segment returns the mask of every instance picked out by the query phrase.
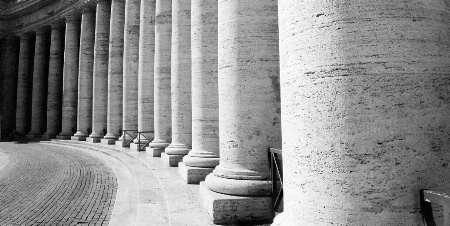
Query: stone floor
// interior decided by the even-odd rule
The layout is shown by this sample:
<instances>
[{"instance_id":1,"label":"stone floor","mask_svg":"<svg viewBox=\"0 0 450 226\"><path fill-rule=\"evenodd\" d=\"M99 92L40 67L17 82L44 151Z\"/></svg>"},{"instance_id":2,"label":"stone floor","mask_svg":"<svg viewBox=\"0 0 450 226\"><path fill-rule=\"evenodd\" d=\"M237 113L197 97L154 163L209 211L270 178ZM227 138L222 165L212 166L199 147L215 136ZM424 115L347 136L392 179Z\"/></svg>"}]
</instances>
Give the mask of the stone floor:
<instances>
[{"instance_id":1,"label":"stone floor","mask_svg":"<svg viewBox=\"0 0 450 226\"><path fill-rule=\"evenodd\" d=\"M122 148L117 146L81 141L69 141L53 140L48 142L18 144L4 142L0 143L0 207L0 225L106 225L117 226L136 225L209 226L214 225L200 203L199 190L199 185L187 185L178 174L177 168L166 166L160 159L144 152L132 151L128 148ZM271 224L245 223L235 225L269 225Z\"/></svg>"}]
</instances>

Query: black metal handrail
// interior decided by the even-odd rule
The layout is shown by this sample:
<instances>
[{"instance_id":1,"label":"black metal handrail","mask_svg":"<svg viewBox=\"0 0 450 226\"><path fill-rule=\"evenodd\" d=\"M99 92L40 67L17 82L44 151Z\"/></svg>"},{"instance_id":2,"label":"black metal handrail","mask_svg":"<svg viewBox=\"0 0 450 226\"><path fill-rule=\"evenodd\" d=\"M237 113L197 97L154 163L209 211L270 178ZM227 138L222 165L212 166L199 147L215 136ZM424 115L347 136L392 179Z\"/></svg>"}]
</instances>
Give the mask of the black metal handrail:
<instances>
[{"instance_id":1,"label":"black metal handrail","mask_svg":"<svg viewBox=\"0 0 450 226\"><path fill-rule=\"evenodd\" d=\"M283 155L282 154L282 150L273 148L269 148L268 155L269 153L269 158L271 171L272 189L272 204L273 202L272 211L274 215L276 213L275 212L278 208L280 204L283 197L283 178L282 169L280 161L278 157ZM280 187L278 193L277 190L277 178L280 182L281 187Z\"/></svg>"},{"instance_id":2,"label":"black metal handrail","mask_svg":"<svg viewBox=\"0 0 450 226\"><path fill-rule=\"evenodd\" d=\"M136 131L138 142L138 149L139 153L141 151L145 151L145 147L151 142L153 141L154 137L153 135L150 139L143 134L146 133L154 133L154 131L138 131L137 133ZM141 145L141 136L146 137L144 138L148 141L143 145Z\"/></svg>"},{"instance_id":3,"label":"black metal handrail","mask_svg":"<svg viewBox=\"0 0 450 226\"><path fill-rule=\"evenodd\" d=\"M450 196L444 193L438 193L431 190L424 189L420 189L420 211L422 215L422 218L426 226L436 226L436 224L434 220L431 203L437 204L443 206L444 225L450 225Z\"/></svg>"},{"instance_id":4,"label":"black metal handrail","mask_svg":"<svg viewBox=\"0 0 450 226\"><path fill-rule=\"evenodd\" d=\"M136 138L137 130L122 130L122 136L123 140L122 147L129 147L131 142ZM132 138L129 140L125 138L127 138L126 134L127 135Z\"/></svg>"}]
</instances>

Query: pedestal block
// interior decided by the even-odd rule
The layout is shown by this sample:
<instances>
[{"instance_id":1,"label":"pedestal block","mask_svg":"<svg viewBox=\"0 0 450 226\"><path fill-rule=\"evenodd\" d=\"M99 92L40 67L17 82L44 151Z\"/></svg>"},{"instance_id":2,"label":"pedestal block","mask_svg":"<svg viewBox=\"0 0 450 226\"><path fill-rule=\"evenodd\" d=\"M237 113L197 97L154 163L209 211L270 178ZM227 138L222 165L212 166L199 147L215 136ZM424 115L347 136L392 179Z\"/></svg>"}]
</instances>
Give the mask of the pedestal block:
<instances>
[{"instance_id":1,"label":"pedestal block","mask_svg":"<svg viewBox=\"0 0 450 226\"><path fill-rule=\"evenodd\" d=\"M114 139L101 139L101 143L104 144L112 145L115 144L116 140Z\"/></svg>"},{"instance_id":2,"label":"pedestal block","mask_svg":"<svg viewBox=\"0 0 450 226\"><path fill-rule=\"evenodd\" d=\"M205 180L206 176L212 172L214 168L208 168L196 167L188 166L183 162L179 162L178 165L178 170L179 174L184 181L189 184L197 184Z\"/></svg>"},{"instance_id":3,"label":"pedestal block","mask_svg":"<svg viewBox=\"0 0 450 226\"><path fill-rule=\"evenodd\" d=\"M181 162L183 158L186 155L172 155L174 154L168 155L167 153L163 152L162 154L161 152L161 158L163 162L165 165L169 165L171 167L177 167L179 162Z\"/></svg>"},{"instance_id":4,"label":"pedestal block","mask_svg":"<svg viewBox=\"0 0 450 226\"><path fill-rule=\"evenodd\" d=\"M86 140L87 142L94 143L99 143L101 140L101 138L97 137L87 137Z\"/></svg>"},{"instance_id":5,"label":"pedestal block","mask_svg":"<svg viewBox=\"0 0 450 226\"><path fill-rule=\"evenodd\" d=\"M68 135L58 135L57 134L56 139L63 140L71 140L72 136Z\"/></svg>"},{"instance_id":6,"label":"pedestal block","mask_svg":"<svg viewBox=\"0 0 450 226\"><path fill-rule=\"evenodd\" d=\"M142 140L140 144L138 143L130 143L130 150L135 151L141 151L138 149L144 147L145 143L142 143ZM144 148L143 151L146 151L146 148Z\"/></svg>"},{"instance_id":7,"label":"pedestal block","mask_svg":"<svg viewBox=\"0 0 450 226\"><path fill-rule=\"evenodd\" d=\"M84 136L71 136L71 139L70 140L85 141L86 141L86 138L88 137Z\"/></svg>"},{"instance_id":8,"label":"pedestal block","mask_svg":"<svg viewBox=\"0 0 450 226\"><path fill-rule=\"evenodd\" d=\"M269 222L272 218L272 211L271 207L272 203L271 197L251 197L227 195L211 191L205 184L205 182L200 182L200 195L202 204L211 218L214 224L226 224L239 223L243 225L243 222L249 222L253 223L260 222Z\"/></svg>"},{"instance_id":9,"label":"pedestal block","mask_svg":"<svg viewBox=\"0 0 450 226\"><path fill-rule=\"evenodd\" d=\"M151 156L154 157L161 157L161 155L164 151L164 148L158 148L146 147L146 149L145 149L148 154L149 152Z\"/></svg>"}]
</instances>

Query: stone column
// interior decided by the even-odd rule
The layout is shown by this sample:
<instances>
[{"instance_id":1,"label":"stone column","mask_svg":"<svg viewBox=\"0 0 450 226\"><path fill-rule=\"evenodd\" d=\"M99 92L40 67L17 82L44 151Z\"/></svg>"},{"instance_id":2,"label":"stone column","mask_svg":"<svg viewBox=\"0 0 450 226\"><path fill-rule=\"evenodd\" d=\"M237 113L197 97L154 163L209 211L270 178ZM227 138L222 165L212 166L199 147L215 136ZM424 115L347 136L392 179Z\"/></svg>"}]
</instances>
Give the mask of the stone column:
<instances>
[{"instance_id":1,"label":"stone column","mask_svg":"<svg viewBox=\"0 0 450 226\"><path fill-rule=\"evenodd\" d=\"M85 141L89 133L92 123L92 108L93 76L94 53L95 31L95 13L93 8L89 7L85 7L82 11L81 28L80 41L79 64L78 87L78 103L77 126L77 131L72 138L72 140L76 140Z\"/></svg>"},{"instance_id":2,"label":"stone column","mask_svg":"<svg viewBox=\"0 0 450 226\"><path fill-rule=\"evenodd\" d=\"M1 121L1 135L3 138L0 137L1 140L8 140L10 135L14 132L15 122L16 102L17 76L18 70L17 66L18 46L18 41L16 36L6 36L1 44L0 54L0 77L3 81L2 92L1 112L2 116Z\"/></svg>"},{"instance_id":3,"label":"stone column","mask_svg":"<svg viewBox=\"0 0 450 226\"><path fill-rule=\"evenodd\" d=\"M165 150L165 155L162 156L164 161L171 166L178 166L178 163L182 161L183 156L187 155L192 145L192 113L191 90L191 18L191 0L172 0L172 37L171 78L171 88L172 96L171 100L172 114L172 142Z\"/></svg>"},{"instance_id":4,"label":"stone column","mask_svg":"<svg viewBox=\"0 0 450 226\"><path fill-rule=\"evenodd\" d=\"M122 129L125 130L131 130L138 131L138 79L139 57L139 36L140 14L140 4L141 0L127 0L125 6L124 45L123 68L123 106ZM122 143L130 139L131 137L127 135L126 137L121 137L120 141L116 142L121 147Z\"/></svg>"},{"instance_id":5,"label":"stone column","mask_svg":"<svg viewBox=\"0 0 450 226\"><path fill-rule=\"evenodd\" d=\"M63 53L63 38L60 24L52 24L51 27L50 50L49 65L48 77L47 108L47 129L45 133L42 137L42 140L46 140L50 139L55 138L59 131L61 127L62 93L63 69L63 60L64 62Z\"/></svg>"},{"instance_id":6,"label":"stone column","mask_svg":"<svg viewBox=\"0 0 450 226\"><path fill-rule=\"evenodd\" d=\"M123 93L122 95L123 87L123 61L124 39L125 6L125 0L112 0L111 11L110 30L109 53L108 76L108 97L107 120L107 133L101 143L114 144L116 139L119 138L122 127L122 103Z\"/></svg>"},{"instance_id":7,"label":"stone column","mask_svg":"<svg viewBox=\"0 0 450 226\"><path fill-rule=\"evenodd\" d=\"M204 180L207 174L211 173L215 166L219 165L219 121L217 68L218 68L217 58L218 56L218 33L217 29L218 13L217 1L210 1L194 0L191 4L191 20L192 26L191 30L192 70L192 149L179 165L179 172L183 179L188 183L198 183Z\"/></svg>"},{"instance_id":8,"label":"stone column","mask_svg":"<svg viewBox=\"0 0 450 226\"><path fill-rule=\"evenodd\" d=\"M218 38L218 64L220 145L220 164L215 168L214 172L206 177L205 182L201 182L201 197L208 212L216 224L235 221L267 220L272 218L271 209L271 184L269 180L270 173L268 161L268 147L281 147L280 104L278 46L277 0L268 1L250 0L244 1L232 0L218 2Z\"/></svg>"},{"instance_id":9,"label":"stone column","mask_svg":"<svg viewBox=\"0 0 450 226\"><path fill-rule=\"evenodd\" d=\"M155 135L154 139L146 150L152 152L152 155L156 157L160 156L165 147L167 147L171 141L171 77L171 40L172 18L172 8L171 1L160 0L156 0L156 12L155 35L155 54L154 77L154 129Z\"/></svg>"},{"instance_id":10,"label":"stone column","mask_svg":"<svg viewBox=\"0 0 450 226\"><path fill-rule=\"evenodd\" d=\"M28 121L30 114L30 110L29 106L30 102L29 97L29 89L31 86L31 82L32 76L30 70L30 58L31 50L30 52L31 44L31 40L30 40L32 36L28 33L20 34L20 47L19 58L18 75L17 90L17 94L16 121L16 132L22 134L26 134L28 131Z\"/></svg>"},{"instance_id":11,"label":"stone column","mask_svg":"<svg viewBox=\"0 0 450 226\"><path fill-rule=\"evenodd\" d=\"M97 0L95 33L94 55L93 76L93 96L92 119L92 132L87 139L87 141L94 142L99 142L104 137L107 126L107 109L108 87L108 73L109 39L111 8L109 0Z\"/></svg>"},{"instance_id":12,"label":"stone column","mask_svg":"<svg viewBox=\"0 0 450 226\"><path fill-rule=\"evenodd\" d=\"M140 23L139 46L139 56L138 79L138 131L154 131L154 76L155 32L155 13L156 1L154 0L149 1L145 0L142 0L140 8ZM135 139L134 144L129 145L131 150L136 150L153 137L154 133L144 133L140 140L140 145L138 139Z\"/></svg>"},{"instance_id":13,"label":"stone column","mask_svg":"<svg viewBox=\"0 0 450 226\"><path fill-rule=\"evenodd\" d=\"M47 81L46 70L47 66L46 55L46 31L42 29L36 31L36 35L34 57L33 77L31 111L31 129L27 137L30 138L39 138L46 129L46 105L47 87L46 85Z\"/></svg>"},{"instance_id":14,"label":"stone column","mask_svg":"<svg viewBox=\"0 0 450 226\"><path fill-rule=\"evenodd\" d=\"M388 0L374 1L367 0L342 2L281 0L279 5L280 31L281 98L283 131L284 197L284 213L275 219L276 225L422 225L422 220L419 208L419 189L425 188L443 192L450 190L448 181L450 156L449 149L450 120L449 116L450 102L449 84L450 68L450 14L446 13L450 6L421 0L411 4Z\"/></svg>"},{"instance_id":15,"label":"stone column","mask_svg":"<svg viewBox=\"0 0 450 226\"><path fill-rule=\"evenodd\" d=\"M64 57L63 88L62 118L62 131L56 139L70 139L74 133L76 128L77 118L78 77L79 55L80 23L77 17L72 14L66 16L65 48Z\"/></svg>"}]
</instances>

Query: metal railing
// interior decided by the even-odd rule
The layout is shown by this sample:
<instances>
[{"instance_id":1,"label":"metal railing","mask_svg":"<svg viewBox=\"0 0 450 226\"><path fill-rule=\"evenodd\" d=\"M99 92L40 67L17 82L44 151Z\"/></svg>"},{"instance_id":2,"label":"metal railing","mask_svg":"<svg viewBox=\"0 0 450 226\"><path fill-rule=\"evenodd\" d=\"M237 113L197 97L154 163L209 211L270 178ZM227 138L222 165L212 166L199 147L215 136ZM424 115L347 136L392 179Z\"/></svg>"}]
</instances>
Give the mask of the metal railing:
<instances>
[{"instance_id":1,"label":"metal railing","mask_svg":"<svg viewBox=\"0 0 450 226\"><path fill-rule=\"evenodd\" d=\"M434 220L431 203L437 204L442 206L443 208L443 215L444 225L446 226L450 226L450 196L444 193L438 193L431 190L424 189L420 189L420 211L422 215L422 218L426 226L436 226L436 224Z\"/></svg>"},{"instance_id":2,"label":"metal railing","mask_svg":"<svg viewBox=\"0 0 450 226\"><path fill-rule=\"evenodd\" d=\"M138 142L138 149L139 153L141 151L145 151L146 145L147 147L149 143L153 141L154 137L153 135L150 139L143 134L146 133L154 133L154 131L138 131L137 133L136 131ZM141 136L142 136L147 140L145 144L143 145L141 145Z\"/></svg>"},{"instance_id":3,"label":"metal railing","mask_svg":"<svg viewBox=\"0 0 450 226\"><path fill-rule=\"evenodd\" d=\"M131 142L136 138L137 130L122 130L122 136L123 140L122 147L129 147ZM128 137L131 137L131 139L128 139Z\"/></svg>"},{"instance_id":4,"label":"metal railing","mask_svg":"<svg viewBox=\"0 0 450 226\"><path fill-rule=\"evenodd\" d=\"M279 157L283 156L282 155L282 150L273 148L269 148L269 158L271 171L272 189L272 204L273 202L272 210L273 214L277 210L280 204L283 197L283 177L282 168ZM280 188L277 188L277 180L281 181L280 182Z\"/></svg>"}]
</instances>

